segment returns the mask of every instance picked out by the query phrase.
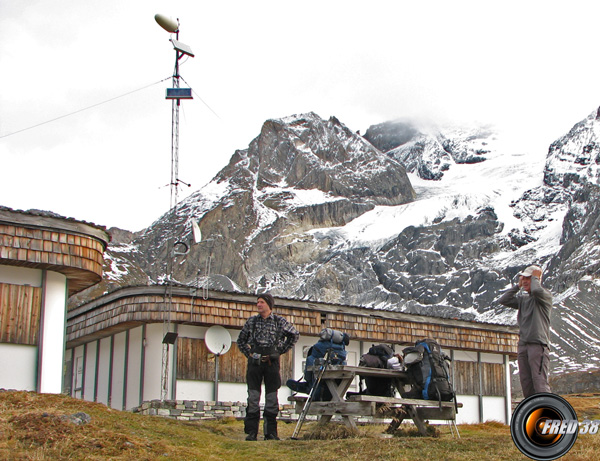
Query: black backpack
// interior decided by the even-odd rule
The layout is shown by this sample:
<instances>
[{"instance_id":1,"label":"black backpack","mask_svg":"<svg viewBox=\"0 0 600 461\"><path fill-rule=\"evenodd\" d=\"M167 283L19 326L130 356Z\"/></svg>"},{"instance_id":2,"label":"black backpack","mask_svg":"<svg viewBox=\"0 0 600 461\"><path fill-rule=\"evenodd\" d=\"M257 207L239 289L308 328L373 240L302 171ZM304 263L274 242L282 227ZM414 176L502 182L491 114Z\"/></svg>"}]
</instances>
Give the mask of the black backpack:
<instances>
[{"instance_id":1,"label":"black backpack","mask_svg":"<svg viewBox=\"0 0 600 461\"><path fill-rule=\"evenodd\" d=\"M392 348L384 343L377 345L373 345L369 349L368 353L362 355L359 361L359 366L375 368L387 368L387 360L393 356L394 352ZM389 397L393 397L394 391L392 384L392 379L388 378L381 378L365 376L364 379L361 375L360 381L365 383L366 388L361 390L360 394Z\"/></svg>"},{"instance_id":2,"label":"black backpack","mask_svg":"<svg viewBox=\"0 0 600 461\"><path fill-rule=\"evenodd\" d=\"M451 401L456 397L450 381L450 376L448 363L451 359L443 352L438 342L432 339L423 339L415 343L415 346L408 347L403 350L404 362L407 369L407 373L411 376L414 383L410 391L401 394L403 398L422 399L428 400Z\"/></svg>"}]
</instances>

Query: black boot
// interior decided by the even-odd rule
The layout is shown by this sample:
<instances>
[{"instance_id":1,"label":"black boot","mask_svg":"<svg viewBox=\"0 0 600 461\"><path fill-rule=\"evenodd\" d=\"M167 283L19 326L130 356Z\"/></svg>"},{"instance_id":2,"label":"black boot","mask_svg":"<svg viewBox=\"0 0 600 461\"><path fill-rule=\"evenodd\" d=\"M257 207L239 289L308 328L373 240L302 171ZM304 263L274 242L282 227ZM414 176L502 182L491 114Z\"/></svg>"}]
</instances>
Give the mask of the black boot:
<instances>
[{"instance_id":1,"label":"black boot","mask_svg":"<svg viewBox=\"0 0 600 461\"><path fill-rule=\"evenodd\" d=\"M245 440L250 441L256 441L259 427L259 415L254 413L250 414L247 414L244 421L244 431L247 435Z\"/></svg>"}]
</instances>

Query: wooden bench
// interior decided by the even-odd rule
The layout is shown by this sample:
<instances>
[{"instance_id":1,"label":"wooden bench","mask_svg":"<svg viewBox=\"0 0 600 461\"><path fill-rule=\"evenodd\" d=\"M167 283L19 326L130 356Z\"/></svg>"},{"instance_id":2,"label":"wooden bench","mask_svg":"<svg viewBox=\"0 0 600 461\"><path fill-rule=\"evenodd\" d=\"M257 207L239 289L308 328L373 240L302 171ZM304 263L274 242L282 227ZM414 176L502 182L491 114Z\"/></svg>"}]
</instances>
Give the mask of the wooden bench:
<instances>
[{"instance_id":1,"label":"wooden bench","mask_svg":"<svg viewBox=\"0 0 600 461\"><path fill-rule=\"evenodd\" d=\"M432 401L432 400L411 399L355 394L348 397L343 401L312 402L307 414L320 416L322 424L328 422L332 416L339 415L349 427L356 428L354 417L359 416L369 416L377 418L392 418L388 431L396 429L405 419L411 419L422 435L427 435L426 420L441 420L449 422L458 435L456 427L456 408L462 408L462 403ZM297 415L301 413L307 400L306 396L292 395L287 400L295 403L295 411Z\"/></svg>"},{"instance_id":2,"label":"wooden bench","mask_svg":"<svg viewBox=\"0 0 600 461\"><path fill-rule=\"evenodd\" d=\"M307 414L312 415L327 416L331 417L336 415L345 416L361 416L359 415L371 416L375 415L376 406L375 402L359 401L313 401ZM288 397L288 401L295 402L295 412L299 415L302 411L308 397L295 395ZM351 423L350 426L357 427Z\"/></svg>"},{"instance_id":3,"label":"wooden bench","mask_svg":"<svg viewBox=\"0 0 600 461\"><path fill-rule=\"evenodd\" d=\"M353 402L372 402L383 405L390 408L407 407L414 407L422 419L445 420L455 420L456 414L456 408L462 407L462 402L455 405L454 401L441 402L430 400L397 398L393 397L384 397L360 394L348 396L345 400Z\"/></svg>"},{"instance_id":4,"label":"wooden bench","mask_svg":"<svg viewBox=\"0 0 600 461\"><path fill-rule=\"evenodd\" d=\"M454 402L442 402L427 400L375 396L360 394L353 394L344 398L354 378L367 376L391 379L398 392L402 392L403 386L411 384L410 377L406 372L384 369L380 369L343 365L330 365L324 371L322 377L322 384L328 388L332 396L330 401L320 401L312 402L306 414L313 415L319 415L319 422L326 425L334 415L339 415L347 426L356 429L355 418L360 416L381 417L389 416L393 418L393 424L399 425L404 419L412 419L422 435L428 435L424 420L444 420L450 422L456 430L456 409L460 404L455 406ZM294 395L287 399L296 403L295 410L298 414L302 413L307 397ZM389 410L389 415L383 415L381 410Z\"/></svg>"},{"instance_id":5,"label":"wooden bench","mask_svg":"<svg viewBox=\"0 0 600 461\"><path fill-rule=\"evenodd\" d=\"M456 416L457 408L463 407L462 403L456 403L453 401L446 401L442 402L430 400L397 398L366 395L352 395L347 398L348 401L361 402L371 402L376 405L374 416L383 417L389 417L394 418L386 431L391 432L399 427L402 422L406 419L411 419L422 435L427 435L427 431L425 421L430 420L442 420L446 421L450 424L451 430L456 431L456 434L459 438L458 430L456 426Z\"/></svg>"}]
</instances>

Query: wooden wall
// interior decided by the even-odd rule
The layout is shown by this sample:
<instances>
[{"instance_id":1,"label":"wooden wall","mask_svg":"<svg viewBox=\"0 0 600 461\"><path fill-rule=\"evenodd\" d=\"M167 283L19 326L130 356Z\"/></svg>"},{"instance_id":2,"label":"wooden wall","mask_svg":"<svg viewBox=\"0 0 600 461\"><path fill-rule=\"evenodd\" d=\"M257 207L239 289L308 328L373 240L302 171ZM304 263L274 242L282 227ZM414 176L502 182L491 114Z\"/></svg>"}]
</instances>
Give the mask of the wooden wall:
<instances>
[{"instance_id":1,"label":"wooden wall","mask_svg":"<svg viewBox=\"0 0 600 461\"><path fill-rule=\"evenodd\" d=\"M0 283L0 343L8 343L26 345L38 345L40 315L41 311L42 289L43 288Z\"/></svg>"},{"instance_id":2,"label":"wooden wall","mask_svg":"<svg viewBox=\"0 0 600 461\"><path fill-rule=\"evenodd\" d=\"M191 380L214 381L215 373L215 356L207 348L204 340L191 338L179 337L177 341L177 379ZM245 383L247 364L247 359L238 348L236 343L232 343L230 350L219 357L219 381L235 383ZM293 377L292 372L292 351L281 356L280 361L282 385L289 379Z\"/></svg>"},{"instance_id":3,"label":"wooden wall","mask_svg":"<svg viewBox=\"0 0 600 461\"><path fill-rule=\"evenodd\" d=\"M504 364L492 363L483 363L463 361L455 361L451 363L453 368L452 383L457 394L466 395L479 395L481 386L481 395L486 396L505 396L505 386L506 380Z\"/></svg>"},{"instance_id":4,"label":"wooden wall","mask_svg":"<svg viewBox=\"0 0 600 461\"><path fill-rule=\"evenodd\" d=\"M287 318L298 330L302 336L317 337L322 328L328 327L347 332L353 340L390 343L402 345L412 344L416 341L425 338L436 338L443 348L516 355L518 336L517 329L511 327L380 311L370 309L314 303L305 303L286 300L277 300L274 312ZM72 310L68 313L67 340L70 347L88 341L92 338L106 336L109 332L127 328L134 324L161 322L168 320L174 323L208 326L215 325L241 330L247 319L256 313L255 296L210 292L219 296L227 296L231 299L211 297L205 299L193 296L190 290L178 290L187 294L174 296L170 308L166 303L163 286L125 288L119 292Z\"/></svg>"},{"instance_id":5,"label":"wooden wall","mask_svg":"<svg viewBox=\"0 0 600 461\"><path fill-rule=\"evenodd\" d=\"M24 225L2 222L1 219L21 218L21 214L2 212L0 215L0 263L32 268L53 270L67 275L69 295L76 293L97 283L101 280L103 269L103 253L108 240L108 236L99 239L96 234L102 236L103 232L84 225L67 222L63 225L68 229L50 229L31 227ZM64 220L45 218L39 218L35 220L30 216L24 215L31 221L38 223L48 221L49 226L55 223L63 224ZM84 235L77 232L81 228L90 231L90 235Z\"/></svg>"}]
</instances>

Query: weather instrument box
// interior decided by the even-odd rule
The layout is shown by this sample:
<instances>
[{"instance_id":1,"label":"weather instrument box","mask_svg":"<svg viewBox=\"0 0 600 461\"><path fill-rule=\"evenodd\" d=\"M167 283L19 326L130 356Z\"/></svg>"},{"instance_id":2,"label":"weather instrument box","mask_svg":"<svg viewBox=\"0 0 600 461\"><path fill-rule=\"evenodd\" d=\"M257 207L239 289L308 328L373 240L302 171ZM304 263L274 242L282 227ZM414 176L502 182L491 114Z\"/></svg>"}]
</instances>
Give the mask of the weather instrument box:
<instances>
[{"instance_id":1,"label":"weather instrument box","mask_svg":"<svg viewBox=\"0 0 600 461\"><path fill-rule=\"evenodd\" d=\"M193 99L192 92L192 88L166 88L166 99Z\"/></svg>"}]
</instances>

